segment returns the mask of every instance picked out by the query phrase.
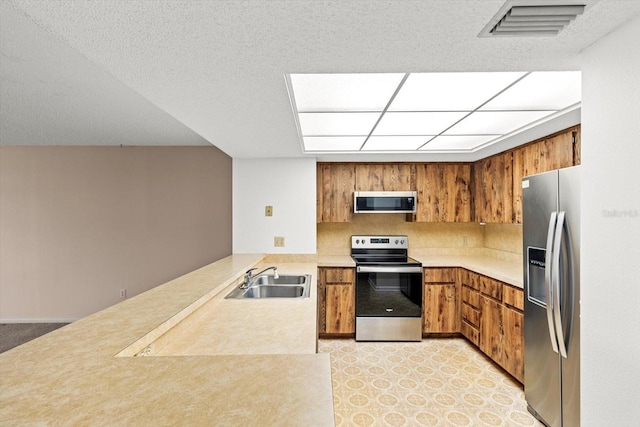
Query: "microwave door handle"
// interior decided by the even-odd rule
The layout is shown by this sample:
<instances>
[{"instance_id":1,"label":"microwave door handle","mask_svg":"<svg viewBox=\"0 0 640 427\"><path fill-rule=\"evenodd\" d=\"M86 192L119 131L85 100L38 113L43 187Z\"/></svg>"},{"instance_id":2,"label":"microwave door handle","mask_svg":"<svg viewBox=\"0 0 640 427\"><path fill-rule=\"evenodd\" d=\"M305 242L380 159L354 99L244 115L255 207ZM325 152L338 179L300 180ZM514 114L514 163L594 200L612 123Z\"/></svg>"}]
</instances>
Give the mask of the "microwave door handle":
<instances>
[{"instance_id":1,"label":"microwave door handle","mask_svg":"<svg viewBox=\"0 0 640 427\"><path fill-rule=\"evenodd\" d=\"M557 218L557 211L551 212L549 223L547 237L545 260L545 288L546 310L548 330L553 350L557 354L559 352L555 330L553 312L553 293L554 295L552 284L552 266L553 268L552 256L554 252L554 240Z\"/></svg>"},{"instance_id":2,"label":"microwave door handle","mask_svg":"<svg viewBox=\"0 0 640 427\"><path fill-rule=\"evenodd\" d=\"M562 239L565 229L565 211L559 211L555 235L554 250L553 256L552 279L554 286L553 292L554 318L555 327L557 338L559 353L563 358L567 358L567 352L562 323L562 315L560 307L560 282L561 278L560 271L560 256L563 249Z\"/></svg>"}]
</instances>

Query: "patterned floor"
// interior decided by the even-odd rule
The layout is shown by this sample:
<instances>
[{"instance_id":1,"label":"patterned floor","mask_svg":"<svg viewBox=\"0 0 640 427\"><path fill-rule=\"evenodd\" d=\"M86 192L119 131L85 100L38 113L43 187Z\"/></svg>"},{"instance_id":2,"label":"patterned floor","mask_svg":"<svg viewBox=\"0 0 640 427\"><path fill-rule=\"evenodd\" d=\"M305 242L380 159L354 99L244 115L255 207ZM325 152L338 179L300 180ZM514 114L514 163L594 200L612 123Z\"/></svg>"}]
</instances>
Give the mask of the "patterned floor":
<instances>
[{"instance_id":1,"label":"patterned floor","mask_svg":"<svg viewBox=\"0 0 640 427\"><path fill-rule=\"evenodd\" d=\"M331 358L336 426L542 426L527 411L522 386L494 365L465 340L455 338L451 339L431 339L416 343L357 342L345 339L319 340L319 352L329 353Z\"/></svg>"}]
</instances>

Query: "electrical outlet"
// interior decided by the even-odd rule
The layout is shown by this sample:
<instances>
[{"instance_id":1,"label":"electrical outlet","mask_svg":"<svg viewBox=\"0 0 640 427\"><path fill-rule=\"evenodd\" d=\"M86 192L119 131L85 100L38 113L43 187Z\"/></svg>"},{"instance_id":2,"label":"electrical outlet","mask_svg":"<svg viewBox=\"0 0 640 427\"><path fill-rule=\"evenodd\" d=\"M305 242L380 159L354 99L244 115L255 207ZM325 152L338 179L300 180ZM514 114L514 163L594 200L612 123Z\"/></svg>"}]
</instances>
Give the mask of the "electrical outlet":
<instances>
[{"instance_id":1,"label":"electrical outlet","mask_svg":"<svg viewBox=\"0 0 640 427\"><path fill-rule=\"evenodd\" d=\"M269 217L272 216L273 216L273 206L266 206L265 209L265 216Z\"/></svg>"},{"instance_id":2,"label":"electrical outlet","mask_svg":"<svg viewBox=\"0 0 640 427\"><path fill-rule=\"evenodd\" d=\"M277 247L283 247L285 246L284 237L280 236L276 236L275 238L274 236L274 246Z\"/></svg>"},{"instance_id":3,"label":"electrical outlet","mask_svg":"<svg viewBox=\"0 0 640 427\"><path fill-rule=\"evenodd\" d=\"M468 243L467 236L463 236L462 239L462 246L467 246Z\"/></svg>"},{"instance_id":4,"label":"electrical outlet","mask_svg":"<svg viewBox=\"0 0 640 427\"><path fill-rule=\"evenodd\" d=\"M126 289L120 289L120 299L126 299Z\"/></svg>"}]
</instances>

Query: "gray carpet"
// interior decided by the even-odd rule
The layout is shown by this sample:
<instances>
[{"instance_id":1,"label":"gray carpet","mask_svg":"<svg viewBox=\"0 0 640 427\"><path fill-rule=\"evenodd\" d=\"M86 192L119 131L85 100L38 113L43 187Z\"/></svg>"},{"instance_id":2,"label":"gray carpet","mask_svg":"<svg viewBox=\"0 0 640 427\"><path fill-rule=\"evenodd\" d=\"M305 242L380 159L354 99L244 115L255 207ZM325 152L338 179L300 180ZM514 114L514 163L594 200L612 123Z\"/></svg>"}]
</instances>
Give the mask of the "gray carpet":
<instances>
[{"instance_id":1,"label":"gray carpet","mask_svg":"<svg viewBox=\"0 0 640 427\"><path fill-rule=\"evenodd\" d=\"M13 323L11 324L0 324L0 354L15 347L68 324L69 323Z\"/></svg>"}]
</instances>

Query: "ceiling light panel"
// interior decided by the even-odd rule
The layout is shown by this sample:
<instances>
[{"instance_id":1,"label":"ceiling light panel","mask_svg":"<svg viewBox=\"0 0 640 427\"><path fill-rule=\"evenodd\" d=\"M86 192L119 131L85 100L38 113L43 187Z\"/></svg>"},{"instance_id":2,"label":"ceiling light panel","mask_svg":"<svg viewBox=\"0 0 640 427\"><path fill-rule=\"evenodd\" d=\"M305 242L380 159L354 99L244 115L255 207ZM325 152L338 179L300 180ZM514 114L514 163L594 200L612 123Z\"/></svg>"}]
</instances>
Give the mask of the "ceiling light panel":
<instances>
[{"instance_id":1,"label":"ceiling light panel","mask_svg":"<svg viewBox=\"0 0 640 427\"><path fill-rule=\"evenodd\" d=\"M562 110L581 101L581 71L561 71L559 72L532 72L524 78L483 106L480 110Z\"/></svg>"},{"instance_id":2,"label":"ceiling light panel","mask_svg":"<svg viewBox=\"0 0 640 427\"><path fill-rule=\"evenodd\" d=\"M426 142L430 140L433 136L371 136L362 149L366 151L412 151L416 150Z\"/></svg>"},{"instance_id":3,"label":"ceiling light panel","mask_svg":"<svg viewBox=\"0 0 640 427\"><path fill-rule=\"evenodd\" d=\"M411 73L387 111L436 111L440 110L459 111L470 111L475 109L499 92L526 74L522 72L479 72L475 73Z\"/></svg>"},{"instance_id":4,"label":"ceiling light panel","mask_svg":"<svg viewBox=\"0 0 640 427\"><path fill-rule=\"evenodd\" d=\"M395 135L436 135L440 133L469 113L467 112L387 112L382 118L373 133L374 136Z\"/></svg>"},{"instance_id":5,"label":"ceiling light panel","mask_svg":"<svg viewBox=\"0 0 640 427\"><path fill-rule=\"evenodd\" d=\"M304 148L308 151L327 151L331 152L340 151L358 151L366 139L366 136L353 137L345 136L343 137L303 137Z\"/></svg>"},{"instance_id":6,"label":"ceiling light panel","mask_svg":"<svg viewBox=\"0 0 640 427\"><path fill-rule=\"evenodd\" d=\"M419 149L422 151L445 151L449 150L460 151L473 150L501 136L502 135L442 135L434 138L425 145Z\"/></svg>"},{"instance_id":7,"label":"ceiling light panel","mask_svg":"<svg viewBox=\"0 0 640 427\"><path fill-rule=\"evenodd\" d=\"M381 113L299 113L299 120L302 136L368 136Z\"/></svg>"},{"instance_id":8,"label":"ceiling light panel","mask_svg":"<svg viewBox=\"0 0 640 427\"><path fill-rule=\"evenodd\" d=\"M293 74L289 75L294 93L295 102L298 112L339 111L382 111L397 88L404 75L400 73L360 74Z\"/></svg>"},{"instance_id":9,"label":"ceiling light panel","mask_svg":"<svg viewBox=\"0 0 640 427\"><path fill-rule=\"evenodd\" d=\"M548 111L484 111L473 113L444 133L446 135L501 134L507 134L553 113Z\"/></svg>"}]
</instances>

